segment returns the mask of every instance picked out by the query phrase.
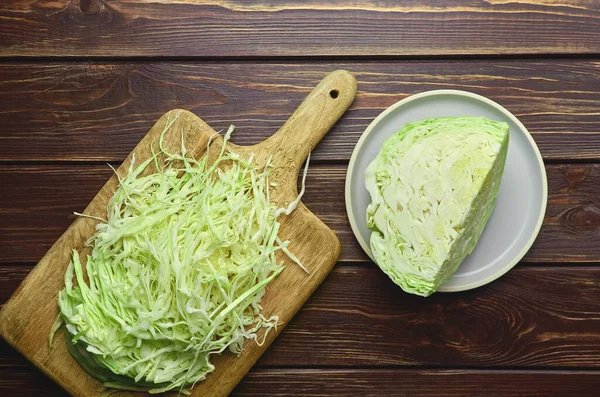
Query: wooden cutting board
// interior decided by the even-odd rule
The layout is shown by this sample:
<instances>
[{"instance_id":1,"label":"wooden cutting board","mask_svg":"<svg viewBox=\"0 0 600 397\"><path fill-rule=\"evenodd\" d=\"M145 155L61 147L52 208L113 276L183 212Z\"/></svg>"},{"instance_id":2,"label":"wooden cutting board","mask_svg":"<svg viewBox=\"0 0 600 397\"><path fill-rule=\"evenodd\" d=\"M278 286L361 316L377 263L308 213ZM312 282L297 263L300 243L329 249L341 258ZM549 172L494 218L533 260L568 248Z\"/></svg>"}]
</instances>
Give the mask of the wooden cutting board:
<instances>
[{"instance_id":1,"label":"wooden cutting board","mask_svg":"<svg viewBox=\"0 0 600 397\"><path fill-rule=\"evenodd\" d=\"M74 396L101 396L103 391L101 384L82 370L68 352L62 329L57 333L52 348L48 349L48 336L57 314L57 294L64 286L64 276L73 248L84 254L90 251L84 244L93 233L97 221L80 217L75 220L30 273L0 312L0 334L29 360ZM282 325L274 332L269 333L264 345L259 346L252 341L246 341L244 353L238 357L228 352L212 358L217 370L193 388L193 396L223 396L229 394L330 271L339 257L341 243L333 232L301 203L289 216L281 216L280 238L290 241L289 249L296 255L308 270L307 274L286 258L285 269L269 286L263 300L263 312L267 317L278 315ZM271 190L271 201L278 206L285 206L297 197L297 183L299 171L307 156L352 103L356 93L356 81L348 71L339 70L331 73L314 89L277 133L257 145L244 147L227 143L230 150L244 156L254 153L257 166L263 166L270 155L273 166L270 180L278 185ZM165 144L174 152L180 152L182 135L185 140L188 153L198 157L204 154L210 137L216 133L213 129L193 114L184 110L173 110L163 115L117 170L119 175L125 175L134 155L138 164L150 156L152 143L156 141L167 122L175 120L166 135ZM117 188L117 176L113 175L86 208L85 214L105 218L107 203ZM145 395L146 393L119 392L121 396ZM223 145L220 137L212 145Z\"/></svg>"}]
</instances>

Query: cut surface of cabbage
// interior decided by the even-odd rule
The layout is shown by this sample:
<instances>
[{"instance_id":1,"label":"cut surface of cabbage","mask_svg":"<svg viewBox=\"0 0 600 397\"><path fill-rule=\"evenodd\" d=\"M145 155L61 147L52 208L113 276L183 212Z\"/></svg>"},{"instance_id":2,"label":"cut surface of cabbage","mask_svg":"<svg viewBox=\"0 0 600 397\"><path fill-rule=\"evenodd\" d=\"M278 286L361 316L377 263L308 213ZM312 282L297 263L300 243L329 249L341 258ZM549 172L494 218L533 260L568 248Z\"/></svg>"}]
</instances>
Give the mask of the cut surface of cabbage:
<instances>
[{"instance_id":1,"label":"cut surface of cabbage","mask_svg":"<svg viewBox=\"0 0 600 397\"><path fill-rule=\"evenodd\" d=\"M372 230L370 245L376 264L406 292L428 297L454 274L465 257L472 252L493 209L499 190L507 155L509 138L509 124L478 117L452 117L427 119L407 124L384 142L380 152L365 171L365 185L371 196L371 202L367 209L367 227Z\"/></svg>"},{"instance_id":2,"label":"cut surface of cabbage","mask_svg":"<svg viewBox=\"0 0 600 397\"><path fill-rule=\"evenodd\" d=\"M243 159L213 144L209 150L221 150L216 162L208 164L207 155L198 160L185 156L185 146L182 140L182 155L168 153L162 146L163 137L173 120L165 127L154 157L136 166L132 164L127 175L120 177L118 188L108 205L107 219L96 226L96 233L88 243L93 248L85 263L75 251L65 276L65 287L58 295L60 319L64 322L69 350L84 369L110 387L131 390L145 390L156 393L172 390L183 392L214 370L210 357L228 350L239 355L247 338L261 344L266 336L259 333L277 327L278 317L274 314L263 315L261 304L267 285L284 269L274 255L280 251L298 263L286 247L288 243L279 239L278 209L269 200L269 166L258 170L249 159ZM153 162L159 170L146 176L143 172ZM166 159L165 166L158 165L157 154ZM225 136L225 143L231 133L232 127Z\"/></svg>"}]
</instances>

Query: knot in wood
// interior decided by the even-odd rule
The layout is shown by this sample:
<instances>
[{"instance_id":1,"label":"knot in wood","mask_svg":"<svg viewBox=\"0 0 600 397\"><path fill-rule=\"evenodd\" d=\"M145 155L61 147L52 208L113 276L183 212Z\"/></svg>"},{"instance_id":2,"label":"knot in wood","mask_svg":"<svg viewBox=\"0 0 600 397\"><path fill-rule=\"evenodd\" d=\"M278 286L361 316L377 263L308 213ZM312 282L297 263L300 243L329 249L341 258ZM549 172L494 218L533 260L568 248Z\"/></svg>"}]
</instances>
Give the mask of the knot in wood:
<instances>
[{"instance_id":1,"label":"knot in wood","mask_svg":"<svg viewBox=\"0 0 600 397\"><path fill-rule=\"evenodd\" d=\"M98 13L102 8L103 4L101 0L79 0L79 9L83 14L88 15L93 15Z\"/></svg>"}]
</instances>

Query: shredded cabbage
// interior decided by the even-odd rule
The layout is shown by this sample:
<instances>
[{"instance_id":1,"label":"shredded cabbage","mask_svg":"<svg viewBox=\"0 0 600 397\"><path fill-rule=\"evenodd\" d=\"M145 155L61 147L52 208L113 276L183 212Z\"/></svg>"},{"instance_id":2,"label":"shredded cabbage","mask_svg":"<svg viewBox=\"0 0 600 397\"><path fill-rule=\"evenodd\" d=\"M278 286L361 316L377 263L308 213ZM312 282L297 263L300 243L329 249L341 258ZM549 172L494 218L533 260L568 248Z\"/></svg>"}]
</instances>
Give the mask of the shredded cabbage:
<instances>
[{"instance_id":1,"label":"shredded cabbage","mask_svg":"<svg viewBox=\"0 0 600 397\"><path fill-rule=\"evenodd\" d=\"M506 159L509 137L509 127L507 123L493 121L480 117L456 117L427 119L407 124L399 131L386 140L380 152L365 172L365 184L373 200L367 209L367 225L372 231L370 243L375 261L390 278L407 292L427 297L452 276L466 256L472 252L494 207Z\"/></svg>"},{"instance_id":2,"label":"shredded cabbage","mask_svg":"<svg viewBox=\"0 0 600 397\"><path fill-rule=\"evenodd\" d=\"M187 156L183 140L181 155L169 154L163 146L164 135L175 120L166 125L159 142L159 153L136 167L132 164L127 175L120 179L118 188L108 205L108 218L96 226L96 234L87 242L93 247L86 264L87 280L78 254L75 250L65 276L65 288L59 293L58 302L61 317L66 326L69 350L85 370L111 387L129 390L145 390L156 393L177 389L182 393L215 369L209 358L228 349L237 355L242 352L244 340L253 339L260 344L256 333L266 327L265 334L277 326L278 316L263 317L260 304L267 286L284 268L275 258L276 252L282 251L300 264L277 236L280 226L277 215L293 207L279 210L269 202L269 166L261 170L255 168L251 159L244 159L226 151L224 143L217 161L211 164L204 155L199 161ZM160 170L149 175L141 174L153 162ZM166 165L160 168L157 155L166 156ZM233 126L225 136L225 143L231 134Z\"/></svg>"}]
</instances>

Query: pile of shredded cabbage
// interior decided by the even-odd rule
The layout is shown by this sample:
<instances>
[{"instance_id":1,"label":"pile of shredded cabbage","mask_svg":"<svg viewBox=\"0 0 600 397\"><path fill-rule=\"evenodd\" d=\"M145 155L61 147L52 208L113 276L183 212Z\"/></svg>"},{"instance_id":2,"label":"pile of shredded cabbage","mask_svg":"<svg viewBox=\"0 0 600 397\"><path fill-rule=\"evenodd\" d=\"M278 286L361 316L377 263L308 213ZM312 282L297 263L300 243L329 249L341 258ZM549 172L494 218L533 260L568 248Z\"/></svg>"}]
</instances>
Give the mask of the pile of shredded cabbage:
<instances>
[{"instance_id":1,"label":"pile of shredded cabbage","mask_svg":"<svg viewBox=\"0 0 600 397\"><path fill-rule=\"evenodd\" d=\"M109 387L158 393L176 389L183 392L215 369L209 358L228 349L237 354L241 353L245 339L253 339L260 344L265 340L256 336L260 329L266 328L265 333L277 326L278 317L265 318L261 313L260 303L266 287L284 268L275 259L276 251L282 251L299 264L277 235L280 227L277 217L282 212L290 212L293 208L278 210L269 200L269 167L257 170L250 159L243 159L227 151L224 143L217 161L211 164L205 155L198 161L186 156L185 147L182 140L182 155L168 153L163 146L163 139L174 120L164 128L159 144L160 152L136 167L132 164L109 203L107 220L98 224L96 233L88 242L93 248L86 264L87 280L78 253L74 252L65 276L65 287L58 296L60 315L54 331L65 321L70 351L82 367ZM147 176L140 175L153 161L160 170ZM159 166L157 155L166 157L166 166ZM232 126L224 137L226 143L232 131Z\"/></svg>"}]
</instances>

